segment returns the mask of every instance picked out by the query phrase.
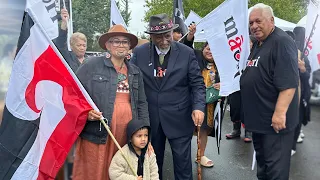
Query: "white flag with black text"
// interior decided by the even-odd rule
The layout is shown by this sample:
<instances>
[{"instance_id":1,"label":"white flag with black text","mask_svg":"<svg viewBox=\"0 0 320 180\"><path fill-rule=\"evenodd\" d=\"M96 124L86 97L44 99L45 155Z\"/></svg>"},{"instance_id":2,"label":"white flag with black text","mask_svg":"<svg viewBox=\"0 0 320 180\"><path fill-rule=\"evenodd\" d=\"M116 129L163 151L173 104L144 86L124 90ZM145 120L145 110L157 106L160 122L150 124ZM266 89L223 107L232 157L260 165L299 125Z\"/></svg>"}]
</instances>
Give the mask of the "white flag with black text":
<instances>
[{"instance_id":1,"label":"white flag with black text","mask_svg":"<svg viewBox=\"0 0 320 180\"><path fill-rule=\"evenodd\" d=\"M227 96L232 93L240 90L239 79L240 81L241 71L245 66L245 64L250 52L249 46L250 38L249 40L248 19L248 0L225 0L222 4L207 15L199 23L203 29L208 42L220 75L220 96Z\"/></svg>"}]
</instances>

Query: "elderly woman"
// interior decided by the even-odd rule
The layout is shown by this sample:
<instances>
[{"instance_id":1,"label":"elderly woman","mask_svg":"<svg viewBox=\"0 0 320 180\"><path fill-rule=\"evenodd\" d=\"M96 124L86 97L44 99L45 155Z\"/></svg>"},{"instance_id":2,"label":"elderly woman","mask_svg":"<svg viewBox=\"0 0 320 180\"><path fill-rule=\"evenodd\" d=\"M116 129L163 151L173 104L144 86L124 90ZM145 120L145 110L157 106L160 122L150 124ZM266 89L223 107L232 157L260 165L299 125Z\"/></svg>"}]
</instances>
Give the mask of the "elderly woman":
<instances>
[{"instance_id":1,"label":"elderly woman","mask_svg":"<svg viewBox=\"0 0 320 180\"><path fill-rule=\"evenodd\" d=\"M81 63L83 63L85 59L85 54L87 47L87 40L86 36L82 33L78 32L72 34L70 38L70 45L71 51L68 51L67 44L67 25L69 17L68 11L66 9L62 9L61 12L61 19L62 17L61 27L58 38L56 40L56 45L68 64L74 72L77 70Z\"/></svg>"},{"instance_id":2,"label":"elderly woman","mask_svg":"<svg viewBox=\"0 0 320 180\"><path fill-rule=\"evenodd\" d=\"M148 110L141 71L134 65L127 62L126 57L130 49L134 48L137 44L138 40L136 36L127 32L123 26L119 25L114 25L110 30L99 38L99 46L107 51L107 56L94 57L83 64L76 73L79 79L101 112L91 110L88 114L88 120L84 128L76 145L76 152L73 173L73 180L109 180L108 170L113 156L118 149L99 120L102 116L106 118L113 134L121 147L127 143L126 129L128 122L132 119L149 122Z\"/></svg>"}]
</instances>

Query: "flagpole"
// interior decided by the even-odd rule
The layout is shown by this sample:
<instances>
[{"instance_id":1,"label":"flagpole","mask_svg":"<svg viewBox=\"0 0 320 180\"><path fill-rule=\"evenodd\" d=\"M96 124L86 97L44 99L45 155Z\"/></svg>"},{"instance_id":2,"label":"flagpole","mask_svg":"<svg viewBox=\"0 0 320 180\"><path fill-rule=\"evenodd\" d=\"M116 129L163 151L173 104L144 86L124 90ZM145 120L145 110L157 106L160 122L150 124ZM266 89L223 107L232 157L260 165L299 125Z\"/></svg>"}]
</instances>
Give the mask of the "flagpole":
<instances>
[{"instance_id":1,"label":"flagpole","mask_svg":"<svg viewBox=\"0 0 320 180\"><path fill-rule=\"evenodd\" d=\"M190 31L188 29L188 32L181 37L178 41L179 42L183 39L188 35ZM201 22L203 18L197 23L196 22L196 26Z\"/></svg>"},{"instance_id":2,"label":"flagpole","mask_svg":"<svg viewBox=\"0 0 320 180\"><path fill-rule=\"evenodd\" d=\"M198 162L197 170L198 180L201 180L202 179L201 164L201 147L200 134L200 130L201 130L200 126L197 126L197 164Z\"/></svg>"},{"instance_id":3,"label":"flagpole","mask_svg":"<svg viewBox=\"0 0 320 180\"><path fill-rule=\"evenodd\" d=\"M44 28L39 22L39 21L36 16L32 10L33 9L29 9L25 10L27 11L34 22L34 24L38 26L42 33L48 41L50 46L61 60L61 61L65 66L68 70L73 78L76 82L79 87L85 98L94 110L99 111L98 107L95 104L87 92L82 85L79 80L75 75L70 67L67 63L62 55L46 32ZM108 126L105 122L106 119L102 117L100 120L101 122L104 126L112 139L117 146L121 153L124 158L128 164L133 174L137 177L138 177L137 174L133 169L131 165L126 157L123 152L120 146L112 134L109 127Z\"/></svg>"},{"instance_id":4,"label":"flagpole","mask_svg":"<svg viewBox=\"0 0 320 180\"><path fill-rule=\"evenodd\" d=\"M134 170L128 159L125 155L122 149L119 144L110 130L109 126L106 124L105 120L108 120L104 118L103 118L99 120L101 121L101 122L107 131L109 135L119 150L121 154L129 166L130 169L134 175L134 176L138 177L136 171L134 171Z\"/></svg>"},{"instance_id":5,"label":"flagpole","mask_svg":"<svg viewBox=\"0 0 320 180\"><path fill-rule=\"evenodd\" d=\"M67 32L68 35L67 40L67 47L70 52L71 50L70 43L69 39L70 41L70 33L68 32L71 32L70 21L69 20L71 16L70 15L69 13L69 19L67 19L67 29L68 27ZM67 10L68 10L66 6L65 0L61 0L63 1L63 8ZM69 3L70 5L70 0ZM70 10L71 12L71 9Z\"/></svg>"},{"instance_id":6,"label":"flagpole","mask_svg":"<svg viewBox=\"0 0 320 180\"><path fill-rule=\"evenodd\" d=\"M63 0L63 4L64 8L66 8L65 1L66 0Z\"/></svg>"},{"instance_id":7,"label":"flagpole","mask_svg":"<svg viewBox=\"0 0 320 180\"><path fill-rule=\"evenodd\" d=\"M315 30L315 26L317 22L319 14L317 14L314 22L309 36L305 46L303 50L302 56L301 59L304 59L306 50L307 50L309 42L310 42L311 38L314 34L313 30L314 31Z\"/></svg>"}]
</instances>

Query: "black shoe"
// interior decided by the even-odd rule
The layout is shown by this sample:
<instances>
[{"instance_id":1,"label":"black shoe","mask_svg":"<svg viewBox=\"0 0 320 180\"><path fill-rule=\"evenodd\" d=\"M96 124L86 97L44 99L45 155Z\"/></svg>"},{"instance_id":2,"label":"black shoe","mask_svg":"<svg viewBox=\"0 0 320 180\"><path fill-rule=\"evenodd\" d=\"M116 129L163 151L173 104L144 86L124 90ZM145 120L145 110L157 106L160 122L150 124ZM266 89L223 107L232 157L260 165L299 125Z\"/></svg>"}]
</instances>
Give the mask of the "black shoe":
<instances>
[{"instance_id":1,"label":"black shoe","mask_svg":"<svg viewBox=\"0 0 320 180\"><path fill-rule=\"evenodd\" d=\"M235 138L240 137L241 133L241 123L240 121L238 122L234 122L233 125L233 129L231 133L227 134L226 133L226 137L227 139L231 139Z\"/></svg>"}]
</instances>

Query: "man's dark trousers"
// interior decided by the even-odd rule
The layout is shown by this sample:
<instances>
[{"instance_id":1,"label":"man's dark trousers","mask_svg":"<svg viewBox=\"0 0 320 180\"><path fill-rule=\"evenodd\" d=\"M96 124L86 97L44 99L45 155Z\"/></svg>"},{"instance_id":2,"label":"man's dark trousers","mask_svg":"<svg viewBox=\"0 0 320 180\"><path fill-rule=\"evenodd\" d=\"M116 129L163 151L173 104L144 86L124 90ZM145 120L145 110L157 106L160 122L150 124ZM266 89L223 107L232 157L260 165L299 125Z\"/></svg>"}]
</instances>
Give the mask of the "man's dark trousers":
<instances>
[{"instance_id":1,"label":"man's dark trousers","mask_svg":"<svg viewBox=\"0 0 320 180\"><path fill-rule=\"evenodd\" d=\"M253 133L253 140L254 148L256 152L257 166L257 176L259 180L289 180L290 163L291 155L291 149L293 144L294 134L294 130L284 134L265 134Z\"/></svg>"},{"instance_id":2,"label":"man's dark trousers","mask_svg":"<svg viewBox=\"0 0 320 180\"><path fill-rule=\"evenodd\" d=\"M192 172L188 169L192 169L191 156L191 146L192 134L189 135L173 139L168 139L169 143L171 147L173 159L174 169L175 180L192 180ZM161 124L160 124L158 129L157 131L157 135L152 137L152 141L151 142L153 147L156 154L160 180L162 180L163 179L162 174L163 165L165 148L166 142L166 137L162 129Z\"/></svg>"}]
</instances>

